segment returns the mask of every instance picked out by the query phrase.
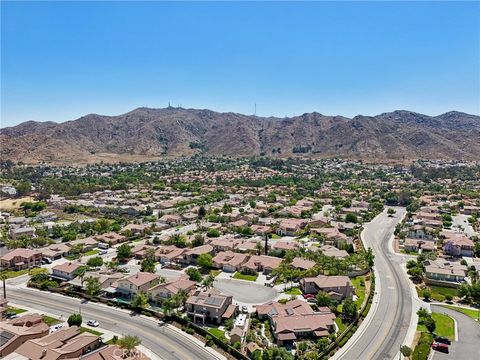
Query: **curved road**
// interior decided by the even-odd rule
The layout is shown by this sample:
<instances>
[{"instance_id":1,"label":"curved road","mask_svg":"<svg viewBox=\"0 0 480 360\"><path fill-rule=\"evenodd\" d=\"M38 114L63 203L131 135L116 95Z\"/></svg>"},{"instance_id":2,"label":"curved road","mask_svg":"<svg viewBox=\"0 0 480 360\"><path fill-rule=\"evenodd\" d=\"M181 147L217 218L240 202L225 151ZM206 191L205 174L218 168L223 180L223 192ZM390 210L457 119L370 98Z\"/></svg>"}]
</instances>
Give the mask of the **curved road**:
<instances>
[{"instance_id":1,"label":"curved road","mask_svg":"<svg viewBox=\"0 0 480 360\"><path fill-rule=\"evenodd\" d=\"M438 360L451 359L460 360L480 360L480 324L468 316L460 312L436 305L431 305L431 310L435 312L445 314L455 319L457 324L458 336L458 341L453 341L449 348L449 354L445 354L434 350L432 359Z\"/></svg>"},{"instance_id":2,"label":"curved road","mask_svg":"<svg viewBox=\"0 0 480 360\"><path fill-rule=\"evenodd\" d=\"M390 243L396 224L401 220L405 213L405 208L395 208L396 212L393 217L388 217L386 210L365 226L361 236L366 247L371 248L375 256L376 294L374 298L374 303L378 303L377 307L373 305L369 314L356 333L338 353L337 359L351 360L364 359L395 359L406 336L410 324L412 309L412 303L409 283L400 266L405 258L396 255L391 251Z\"/></svg>"},{"instance_id":3,"label":"curved road","mask_svg":"<svg viewBox=\"0 0 480 360\"><path fill-rule=\"evenodd\" d=\"M80 308L83 317L87 319L94 319L100 322L102 328L116 333L137 335L142 340L142 344L162 359L171 360L176 360L180 359L187 360L195 359L208 360L223 358L220 354L216 356L208 351L202 346L166 326L159 327L157 322L141 316L136 316L116 308L106 306L95 303L82 302L78 299L27 288L7 286L7 298L10 302L53 314L66 318L73 312L78 312Z\"/></svg>"}]
</instances>

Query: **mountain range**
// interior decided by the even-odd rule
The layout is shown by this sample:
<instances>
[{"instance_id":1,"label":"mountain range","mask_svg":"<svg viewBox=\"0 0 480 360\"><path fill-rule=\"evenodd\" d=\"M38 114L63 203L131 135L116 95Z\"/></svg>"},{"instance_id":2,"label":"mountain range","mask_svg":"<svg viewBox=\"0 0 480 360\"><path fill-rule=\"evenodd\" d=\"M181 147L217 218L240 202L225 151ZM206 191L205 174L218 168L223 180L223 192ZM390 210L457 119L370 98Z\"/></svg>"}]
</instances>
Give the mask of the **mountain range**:
<instances>
[{"instance_id":1,"label":"mountain range","mask_svg":"<svg viewBox=\"0 0 480 360\"><path fill-rule=\"evenodd\" d=\"M396 111L373 116L357 116L350 118L339 116L327 116L316 112L284 118L251 116L234 113L221 113L209 110L174 108L170 107L162 109L140 108L118 116L86 115L76 120L59 123L30 121L11 127L0 129L0 153L1 159L34 164L45 162L57 164L80 164L99 161L132 161L200 154L210 155L286 157L301 157L320 158L337 157L370 161L408 161L418 159L480 160L480 116L453 111L437 116L430 116L408 111Z\"/></svg>"}]
</instances>

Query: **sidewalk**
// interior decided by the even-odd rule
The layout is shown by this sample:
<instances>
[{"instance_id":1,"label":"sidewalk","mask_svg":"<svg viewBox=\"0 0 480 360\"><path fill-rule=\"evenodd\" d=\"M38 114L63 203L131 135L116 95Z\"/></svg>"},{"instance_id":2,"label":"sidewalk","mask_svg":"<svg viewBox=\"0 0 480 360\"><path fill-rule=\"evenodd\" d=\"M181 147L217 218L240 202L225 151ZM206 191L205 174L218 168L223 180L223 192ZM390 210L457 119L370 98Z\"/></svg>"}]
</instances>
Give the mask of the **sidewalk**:
<instances>
[{"instance_id":1,"label":"sidewalk","mask_svg":"<svg viewBox=\"0 0 480 360\"><path fill-rule=\"evenodd\" d=\"M57 315L47 312L25 307L25 306L14 303L10 303L12 306L23 309L28 310L25 312L20 314L20 316L34 313L43 314L53 318L57 319L62 322L64 326L68 326L66 318L62 317L59 318ZM102 333L101 337L103 342L105 343L110 340L115 336L121 338L123 334L119 334L106 329L104 329L100 326L95 328L89 326L85 324L88 319L84 319L84 324L83 322L82 327L96 331ZM161 358L142 345L137 348L153 360L161 360Z\"/></svg>"}]
</instances>

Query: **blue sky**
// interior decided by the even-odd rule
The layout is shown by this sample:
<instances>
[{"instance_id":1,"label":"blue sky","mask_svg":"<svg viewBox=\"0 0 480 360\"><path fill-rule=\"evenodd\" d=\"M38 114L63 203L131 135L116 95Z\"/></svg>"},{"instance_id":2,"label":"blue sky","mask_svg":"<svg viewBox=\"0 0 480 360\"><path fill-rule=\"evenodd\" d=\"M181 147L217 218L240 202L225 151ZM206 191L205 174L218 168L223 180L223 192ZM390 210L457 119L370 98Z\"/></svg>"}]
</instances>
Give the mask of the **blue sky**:
<instances>
[{"instance_id":1,"label":"blue sky","mask_svg":"<svg viewBox=\"0 0 480 360\"><path fill-rule=\"evenodd\" d=\"M372 115L397 109L404 109L435 115L451 110L456 110L479 114L480 90L480 4L476 2L322 2L282 3L186 2L169 3L155 2L1 2L1 127L32 119L40 121L66 121L91 113L113 115L123 113L141 106L164 107L168 104L252 114L256 102L258 115L292 116L315 110L324 114L353 116L357 114Z\"/></svg>"}]
</instances>

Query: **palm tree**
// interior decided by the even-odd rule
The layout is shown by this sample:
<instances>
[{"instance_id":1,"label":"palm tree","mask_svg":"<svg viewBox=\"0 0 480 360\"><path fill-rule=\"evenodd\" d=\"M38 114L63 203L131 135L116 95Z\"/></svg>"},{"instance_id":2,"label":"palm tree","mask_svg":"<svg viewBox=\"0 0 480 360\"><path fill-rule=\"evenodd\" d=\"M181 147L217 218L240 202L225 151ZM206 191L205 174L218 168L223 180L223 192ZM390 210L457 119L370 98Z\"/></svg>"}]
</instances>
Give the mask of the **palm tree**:
<instances>
[{"instance_id":1,"label":"palm tree","mask_svg":"<svg viewBox=\"0 0 480 360\"><path fill-rule=\"evenodd\" d=\"M96 277L91 276L87 278L86 279L86 293L90 296L94 296L98 294L101 290L101 285L99 279Z\"/></svg>"},{"instance_id":2,"label":"palm tree","mask_svg":"<svg viewBox=\"0 0 480 360\"><path fill-rule=\"evenodd\" d=\"M117 345L126 352L124 357L128 357L132 355L135 348L141 344L141 340L136 336L132 335L125 335L117 341Z\"/></svg>"},{"instance_id":3,"label":"palm tree","mask_svg":"<svg viewBox=\"0 0 480 360\"><path fill-rule=\"evenodd\" d=\"M168 300L163 301L162 306L162 310L166 316L170 315L173 309L174 308L173 303L171 299L166 299Z\"/></svg>"},{"instance_id":4,"label":"palm tree","mask_svg":"<svg viewBox=\"0 0 480 360\"><path fill-rule=\"evenodd\" d=\"M215 280L214 276L210 274L204 279L203 284L206 288L207 289L209 289L213 284Z\"/></svg>"}]
</instances>

